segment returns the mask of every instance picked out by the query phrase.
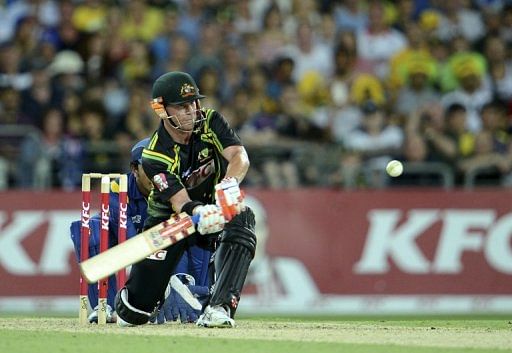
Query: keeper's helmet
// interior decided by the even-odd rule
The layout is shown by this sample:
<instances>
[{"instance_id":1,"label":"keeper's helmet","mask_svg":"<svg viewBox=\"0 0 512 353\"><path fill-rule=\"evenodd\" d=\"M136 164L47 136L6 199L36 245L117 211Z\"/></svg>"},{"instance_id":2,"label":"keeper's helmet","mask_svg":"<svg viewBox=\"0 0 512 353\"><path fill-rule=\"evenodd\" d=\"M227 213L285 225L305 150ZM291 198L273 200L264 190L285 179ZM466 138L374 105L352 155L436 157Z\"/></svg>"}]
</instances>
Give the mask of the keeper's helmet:
<instances>
[{"instance_id":1,"label":"keeper's helmet","mask_svg":"<svg viewBox=\"0 0 512 353\"><path fill-rule=\"evenodd\" d=\"M165 119L170 119L164 107L171 104L178 105L189 102L195 102L197 109L197 116L196 125L201 123L203 119L200 109L199 99L205 98L205 96L200 94L196 83L192 76L184 72L174 71L161 75L154 83L152 89L152 99L151 106L160 118ZM179 130L181 127L172 125Z\"/></svg>"}]
</instances>

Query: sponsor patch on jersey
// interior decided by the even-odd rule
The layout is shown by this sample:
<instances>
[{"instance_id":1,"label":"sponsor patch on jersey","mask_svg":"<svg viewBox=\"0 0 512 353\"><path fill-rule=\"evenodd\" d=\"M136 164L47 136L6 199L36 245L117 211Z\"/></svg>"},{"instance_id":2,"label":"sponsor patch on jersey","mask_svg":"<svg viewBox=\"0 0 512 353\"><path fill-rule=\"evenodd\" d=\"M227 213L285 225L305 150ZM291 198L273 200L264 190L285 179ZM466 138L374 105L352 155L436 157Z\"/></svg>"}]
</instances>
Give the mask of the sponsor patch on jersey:
<instances>
[{"instance_id":1,"label":"sponsor patch on jersey","mask_svg":"<svg viewBox=\"0 0 512 353\"><path fill-rule=\"evenodd\" d=\"M210 155L210 150L207 148L205 148L199 152L198 157L199 162L201 162L208 158Z\"/></svg>"},{"instance_id":2,"label":"sponsor patch on jersey","mask_svg":"<svg viewBox=\"0 0 512 353\"><path fill-rule=\"evenodd\" d=\"M160 192L161 192L169 187L164 173L159 173L153 177L153 182L154 184Z\"/></svg>"},{"instance_id":3,"label":"sponsor patch on jersey","mask_svg":"<svg viewBox=\"0 0 512 353\"><path fill-rule=\"evenodd\" d=\"M190 173L186 178L184 182L185 186L189 189L194 188L203 183L211 175L215 172L215 164L213 159L212 159L206 163L207 164L202 165L197 169Z\"/></svg>"},{"instance_id":4,"label":"sponsor patch on jersey","mask_svg":"<svg viewBox=\"0 0 512 353\"><path fill-rule=\"evenodd\" d=\"M152 260L161 261L165 260L167 252L166 250L160 250L146 257L148 259Z\"/></svg>"}]
</instances>

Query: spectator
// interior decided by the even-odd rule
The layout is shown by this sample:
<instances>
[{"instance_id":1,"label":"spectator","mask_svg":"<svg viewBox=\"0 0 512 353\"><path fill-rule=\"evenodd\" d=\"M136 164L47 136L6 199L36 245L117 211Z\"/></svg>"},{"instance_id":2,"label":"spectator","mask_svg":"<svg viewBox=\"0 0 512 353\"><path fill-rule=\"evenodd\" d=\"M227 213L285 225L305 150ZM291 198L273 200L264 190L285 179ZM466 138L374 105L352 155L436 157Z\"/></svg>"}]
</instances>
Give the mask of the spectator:
<instances>
[{"instance_id":1,"label":"spectator","mask_svg":"<svg viewBox=\"0 0 512 353\"><path fill-rule=\"evenodd\" d=\"M10 41L14 38L14 34L16 29L16 25L17 21L30 13L30 8L25 1L14 1L12 2L4 3L0 10L0 23L3 23L0 27L0 43L5 43Z\"/></svg>"},{"instance_id":2,"label":"spectator","mask_svg":"<svg viewBox=\"0 0 512 353\"><path fill-rule=\"evenodd\" d=\"M500 35L506 42L509 46L511 42L512 44L512 4L508 3L504 8L502 14L502 25L500 29Z\"/></svg>"},{"instance_id":3,"label":"spectator","mask_svg":"<svg viewBox=\"0 0 512 353\"><path fill-rule=\"evenodd\" d=\"M31 116L27 116L21 109L22 98L21 97L21 93L17 90L10 86L0 88L0 126L4 124L11 124L15 125L24 124L36 126L36 122Z\"/></svg>"},{"instance_id":4,"label":"spectator","mask_svg":"<svg viewBox=\"0 0 512 353\"><path fill-rule=\"evenodd\" d=\"M147 85L142 85L138 84L133 86L130 92L127 117L126 118L126 124L127 130L135 140L140 140L151 135L151 132L155 131L158 126L159 121L150 107L147 96L147 92L149 88Z\"/></svg>"},{"instance_id":5,"label":"spectator","mask_svg":"<svg viewBox=\"0 0 512 353\"><path fill-rule=\"evenodd\" d=\"M65 134L64 118L62 112L55 108L51 108L43 113L42 124L42 130L40 135L30 134L24 140L21 146L16 178L18 187L41 189L59 187L70 189L77 188L81 181L82 161L82 150L78 141L70 138Z\"/></svg>"},{"instance_id":6,"label":"spectator","mask_svg":"<svg viewBox=\"0 0 512 353\"><path fill-rule=\"evenodd\" d=\"M428 57L419 57L413 58L411 57L403 67L406 85L400 89L396 100L395 111L405 119L418 107L425 106L434 102L439 101L440 95L434 89L432 84L436 74L436 67L434 62Z\"/></svg>"},{"instance_id":7,"label":"spectator","mask_svg":"<svg viewBox=\"0 0 512 353\"><path fill-rule=\"evenodd\" d=\"M464 106L467 112L467 128L474 133L480 131L482 124L479 114L480 110L484 104L492 100L492 92L489 86L484 80L484 69L475 58L474 56L461 54L453 64L455 76L461 86L454 91L443 95L441 102L446 107L456 103Z\"/></svg>"},{"instance_id":8,"label":"spectator","mask_svg":"<svg viewBox=\"0 0 512 353\"><path fill-rule=\"evenodd\" d=\"M72 20L74 27L81 32L91 33L100 31L104 28L106 24L107 14L107 9L105 5L102 1L96 0L85 0L84 2L78 5L73 13Z\"/></svg>"},{"instance_id":9,"label":"spectator","mask_svg":"<svg viewBox=\"0 0 512 353\"><path fill-rule=\"evenodd\" d=\"M50 73L51 66L47 67L43 61L35 60L32 64L32 68L31 72L32 78L32 83L30 88L22 91L22 98L23 103L20 108L23 115L27 116L35 126L41 129L43 117L41 113L53 107L59 107L62 103L62 92L57 89L52 83Z\"/></svg>"},{"instance_id":10,"label":"spectator","mask_svg":"<svg viewBox=\"0 0 512 353\"><path fill-rule=\"evenodd\" d=\"M283 16L280 9L277 5L271 5L264 13L261 31L262 32L258 39L256 51L258 61L265 65L270 65L278 56L283 47L288 44L289 40L283 31Z\"/></svg>"},{"instance_id":11,"label":"spectator","mask_svg":"<svg viewBox=\"0 0 512 353\"><path fill-rule=\"evenodd\" d=\"M145 43L149 43L155 39L161 32L164 24L164 17L161 11L151 6L144 0L130 0L124 8L120 30L121 37L125 40L129 41L134 40L139 40Z\"/></svg>"},{"instance_id":12,"label":"spectator","mask_svg":"<svg viewBox=\"0 0 512 353\"><path fill-rule=\"evenodd\" d=\"M368 21L368 17L362 2L357 0L344 0L337 5L334 9L334 15L336 24L338 31L344 31L357 32L363 30L366 26Z\"/></svg>"},{"instance_id":13,"label":"spectator","mask_svg":"<svg viewBox=\"0 0 512 353\"><path fill-rule=\"evenodd\" d=\"M491 83L493 98L498 99L504 102L512 101L512 64L507 59L506 43L499 36L494 36L486 38L484 46L484 54L487 60L489 68L489 79Z\"/></svg>"},{"instance_id":14,"label":"spectator","mask_svg":"<svg viewBox=\"0 0 512 353\"><path fill-rule=\"evenodd\" d=\"M484 26L479 12L475 11L468 6L468 2L460 0L454 0L448 1L439 2L439 5L442 10L439 23L437 30L437 35L441 40L446 41L452 40L456 36L461 35L470 42L475 42L484 35Z\"/></svg>"},{"instance_id":15,"label":"spectator","mask_svg":"<svg viewBox=\"0 0 512 353\"><path fill-rule=\"evenodd\" d=\"M178 35L173 38L173 43L169 57L167 62L163 63L164 67L163 69L159 69L158 73L163 70L163 72L172 71L191 71L189 68L189 61L191 56L192 50L190 42L188 42L184 36Z\"/></svg>"},{"instance_id":16,"label":"spectator","mask_svg":"<svg viewBox=\"0 0 512 353\"><path fill-rule=\"evenodd\" d=\"M356 35L357 51L361 58L370 61L372 64L374 74L380 78L385 78L389 73L389 59L394 55L407 46L407 39L401 32L391 27L386 21L384 11L384 5L379 1L370 1L368 11L369 22L365 28L358 31Z\"/></svg>"},{"instance_id":17,"label":"spectator","mask_svg":"<svg viewBox=\"0 0 512 353\"><path fill-rule=\"evenodd\" d=\"M41 29L35 17L31 15L27 15L17 21L15 33L14 38L14 42L21 52L22 56L27 57L35 54L37 45L37 36L33 33L38 33Z\"/></svg>"},{"instance_id":18,"label":"spectator","mask_svg":"<svg viewBox=\"0 0 512 353\"><path fill-rule=\"evenodd\" d=\"M493 150L500 153L507 153L508 147L511 141L511 138L509 130L509 125L507 121L506 108L503 104L498 101L494 101L484 105L481 110L482 124L482 131L486 131L490 133L493 141Z\"/></svg>"},{"instance_id":19,"label":"spectator","mask_svg":"<svg viewBox=\"0 0 512 353\"><path fill-rule=\"evenodd\" d=\"M274 99L278 99L282 93L283 87L287 85L294 84L294 80L292 75L294 67L294 60L290 57L284 56L282 57L278 57L272 65L271 74L268 85L268 92L270 97L274 97Z\"/></svg>"},{"instance_id":20,"label":"spectator","mask_svg":"<svg viewBox=\"0 0 512 353\"><path fill-rule=\"evenodd\" d=\"M0 87L12 87L19 91L27 89L32 85L32 78L30 72L23 72L21 65L24 58L20 49L16 46L14 42L7 42L0 44Z\"/></svg>"},{"instance_id":21,"label":"spectator","mask_svg":"<svg viewBox=\"0 0 512 353\"><path fill-rule=\"evenodd\" d=\"M190 67L191 73L194 77L198 77L201 70L205 67L212 67L221 70L222 65L219 59L219 44L218 39L223 37L221 26L214 22L203 23L200 33L200 39L195 48L194 53L189 59L188 67Z\"/></svg>"},{"instance_id":22,"label":"spectator","mask_svg":"<svg viewBox=\"0 0 512 353\"><path fill-rule=\"evenodd\" d=\"M332 48L331 48L316 41L314 35L313 29L310 24L304 22L298 25L295 43L289 45L284 49L282 54L293 58L294 62L294 66L293 77L295 82L299 82L308 71L315 71L321 74L326 79L331 75L333 70L332 55Z\"/></svg>"},{"instance_id":23,"label":"spectator","mask_svg":"<svg viewBox=\"0 0 512 353\"><path fill-rule=\"evenodd\" d=\"M474 154L466 158L461 159L457 164L459 170L467 179L472 173L477 173L474 179L484 179L485 184L495 185L500 184L503 177L511 170L512 162L511 156L509 151L502 151L495 149L495 146L492 133L484 130L476 134Z\"/></svg>"},{"instance_id":24,"label":"spectator","mask_svg":"<svg viewBox=\"0 0 512 353\"><path fill-rule=\"evenodd\" d=\"M351 100L356 104L361 106L369 100L376 104L378 106L383 106L386 102L386 97L385 93L384 88L380 80L376 77L372 75L363 73L357 76L354 80L351 87L350 94Z\"/></svg>"},{"instance_id":25,"label":"spectator","mask_svg":"<svg viewBox=\"0 0 512 353\"><path fill-rule=\"evenodd\" d=\"M488 37L500 37L501 33L502 19L501 21L502 14L494 10L486 9L482 11L483 20L485 28L485 35L478 40L473 46L474 50L478 52L484 52L485 43Z\"/></svg>"},{"instance_id":26,"label":"spectator","mask_svg":"<svg viewBox=\"0 0 512 353\"><path fill-rule=\"evenodd\" d=\"M83 105L80 115L83 122L83 142L87 157L84 161L84 171L93 171L103 173L108 173L112 170L119 170L123 167L119 163L115 163L114 157L118 152L116 146L108 142L106 137L108 132L105 128L107 122L105 112L100 102L89 102Z\"/></svg>"},{"instance_id":27,"label":"spectator","mask_svg":"<svg viewBox=\"0 0 512 353\"><path fill-rule=\"evenodd\" d=\"M330 26L332 21L334 34L336 32L334 20L331 16L321 16L319 12L319 2L314 0L292 0L290 12L284 13L283 29L287 37L292 38L297 31L298 27L301 23L306 23L316 30L323 29L320 27L325 25ZM318 35L316 40L320 41ZM328 44L324 41L321 41L325 44ZM315 34L320 35L320 32Z\"/></svg>"},{"instance_id":28,"label":"spectator","mask_svg":"<svg viewBox=\"0 0 512 353\"><path fill-rule=\"evenodd\" d=\"M428 45L423 33L417 25L413 24L409 24L406 28L406 34L409 45L391 57L390 62L390 73L388 79L390 88L395 92L402 87L402 86L406 81L407 71L407 67L411 59L418 61L418 59L422 59L425 61L430 61L432 60ZM427 65L431 66L435 63L430 63Z\"/></svg>"},{"instance_id":29,"label":"spectator","mask_svg":"<svg viewBox=\"0 0 512 353\"><path fill-rule=\"evenodd\" d=\"M199 87L201 87L201 93L207 97L201 102L206 106L213 108L211 109L219 110L220 106L221 98L221 87L223 86L221 77L219 71L216 67L208 66L204 66L198 73L198 77L197 82Z\"/></svg>"},{"instance_id":30,"label":"spectator","mask_svg":"<svg viewBox=\"0 0 512 353\"><path fill-rule=\"evenodd\" d=\"M249 1L239 1L234 3L234 9L235 12L234 17L234 23L233 23L235 30L239 35L243 35L247 33L257 33L260 29L260 23L258 23L258 20L254 14L254 12L250 11L249 5Z\"/></svg>"},{"instance_id":31,"label":"spectator","mask_svg":"<svg viewBox=\"0 0 512 353\"><path fill-rule=\"evenodd\" d=\"M263 67L258 67L248 71L247 85L247 89L250 95L250 99L248 107L251 116L261 114L265 115L268 112L275 112L276 108L275 100L268 96L268 79L266 71Z\"/></svg>"},{"instance_id":32,"label":"spectator","mask_svg":"<svg viewBox=\"0 0 512 353\"><path fill-rule=\"evenodd\" d=\"M242 60L242 56L237 46L229 44L223 48L221 55L222 56L223 68L219 72L222 76L223 86L219 87L221 102L223 103L233 95L237 88L246 84L247 76L247 70Z\"/></svg>"},{"instance_id":33,"label":"spectator","mask_svg":"<svg viewBox=\"0 0 512 353\"><path fill-rule=\"evenodd\" d=\"M177 9L175 6L168 6L164 9L165 21L165 26L162 26L161 31L150 44L149 47L151 54L155 59L155 63L161 71L162 64L169 60L171 55L175 37L180 35L178 29L177 30L179 19ZM154 76L158 77L159 73Z\"/></svg>"},{"instance_id":34,"label":"spectator","mask_svg":"<svg viewBox=\"0 0 512 353\"><path fill-rule=\"evenodd\" d=\"M88 83L94 84L98 82L105 77L106 71L106 58L107 48L108 44L104 35L99 33L94 33L88 38L87 43L86 50L84 55L85 73L85 78Z\"/></svg>"},{"instance_id":35,"label":"spectator","mask_svg":"<svg viewBox=\"0 0 512 353\"><path fill-rule=\"evenodd\" d=\"M432 150L436 152L442 159L451 165L456 165L459 159L467 158L473 155L475 148L475 134L468 129L467 124L467 110L463 105L454 103L446 109L445 118L446 123L445 130L441 132L429 127L425 127L425 135L430 143ZM460 181L460 173L458 176Z\"/></svg>"},{"instance_id":36,"label":"spectator","mask_svg":"<svg viewBox=\"0 0 512 353\"><path fill-rule=\"evenodd\" d=\"M365 101L361 107L363 117L359 128L348 135L344 142L345 148L350 151L356 161L352 168L362 169L366 185L376 187L383 186L385 182L382 173L375 173L375 171L384 170L386 164L399 150L402 146L404 137L403 132L399 127L390 124L384 111L371 101Z\"/></svg>"},{"instance_id":37,"label":"spectator","mask_svg":"<svg viewBox=\"0 0 512 353\"><path fill-rule=\"evenodd\" d=\"M449 50L447 51L448 55L444 60L440 59L438 63L440 66L440 89L444 92L448 92L456 89L461 86L457 76L456 71L463 61L472 61L478 70L484 75L487 70L487 64L484 56L480 53L473 51L469 42L461 36L458 36L445 45Z\"/></svg>"},{"instance_id":38,"label":"spectator","mask_svg":"<svg viewBox=\"0 0 512 353\"><path fill-rule=\"evenodd\" d=\"M52 83L59 94L62 94L68 90L82 91L85 85L83 77L84 63L82 57L74 51L70 50L61 50L56 56L48 68L50 75L52 75Z\"/></svg>"},{"instance_id":39,"label":"spectator","mask_svg":"<svg viewBox=\"0 0 512 353\"><path fill-rule=\"evenodd\" d=\"M136 81L150 81L151 77L153 60L152 59L148 47L145 43L139 40L133 40L128 43L128 56L121 65L122 79L126 84L130 84Z\"/></svg>"},{"instance_id":40,"label":"spectator","mask_svg":"<svg viewBox=\"0 0 512 353\"><path fill-rule=\"evenodd\" d=\"M404 33L406 32L408 27L415 24L416 20L415 15L416 17L416 1L410 0L397 0L395 6L396 14L393 22L392 27Z\"/></svg>"},{"instance_id":41,"label":"spectator","mask_svg":"<svg viewBox=\"0 0 512 353\"><path fill-rule=\"evenodd\" d=\"M233 113L225 116L228 121L230 126L238 133L246 123L250 120L251 116L249 106L250 97L247 89L240 85L233 93L230 100L225 103L225 107L231 109L232 112Z\"/></svg>"}]
</instances>

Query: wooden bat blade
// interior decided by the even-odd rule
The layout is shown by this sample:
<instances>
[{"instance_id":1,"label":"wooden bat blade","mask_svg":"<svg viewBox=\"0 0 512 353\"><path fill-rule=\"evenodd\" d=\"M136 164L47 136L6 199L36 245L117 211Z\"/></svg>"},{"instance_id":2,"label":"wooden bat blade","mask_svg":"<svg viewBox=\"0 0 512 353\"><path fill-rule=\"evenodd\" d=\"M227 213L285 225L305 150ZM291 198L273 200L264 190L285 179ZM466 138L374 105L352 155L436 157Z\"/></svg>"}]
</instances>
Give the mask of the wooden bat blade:
<instances>
[{"instance_id":1,"label":"wooden bat blade","mask_svg":"<svg viewBox=\"0 0 512 353\"><path fill-rule=\"evenodd\" d=\"M183 212L141 233L122 243L83 262L79 265L83 276L88 283L94 283L113 274L121 269L133 264L141 260L157 251L172 245L195 232L195 228L194 224L198 221L197 217L191 217Z\"/></svg>"}]
</instances>

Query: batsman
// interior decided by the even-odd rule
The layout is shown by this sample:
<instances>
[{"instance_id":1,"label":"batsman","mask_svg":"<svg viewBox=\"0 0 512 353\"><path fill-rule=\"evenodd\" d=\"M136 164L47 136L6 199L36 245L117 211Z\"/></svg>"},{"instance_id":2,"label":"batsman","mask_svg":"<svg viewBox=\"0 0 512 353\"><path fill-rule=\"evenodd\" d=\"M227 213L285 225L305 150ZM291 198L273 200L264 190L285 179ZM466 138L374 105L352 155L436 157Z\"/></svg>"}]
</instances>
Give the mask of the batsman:
<instances>
[{"instance_id":1,"label":"batsman","mask_svg":"<svg viewBox=\"0 0 512 353\"><path fill-rule=\"evenodd\" d=\"M201 107L200 100L206 96L201 95L195 81L187 72L169 72L159 77L153 84L151 106L161 121L160 126L150 139L149 144L142 152L142 167L154 186L148 198L148 216L144 225L145 230L165 220L175 213L184 212L190 215L199 215L195 233L164 250L157 260L147 258L133 265L126 286L117 292L115 303L119 326L131 326L146 324L164 302L165 292L169 279L185 249L196 244L205 243L215 247L214 262L214 275L210 298L196 324L205 327L235 327L234 317L248 270L256 250L255 219L253 212L245 206L239 186L246 174L250 164L247 153L240 140L221 113L214 110Z\"/></svg>"}]
</instances>

